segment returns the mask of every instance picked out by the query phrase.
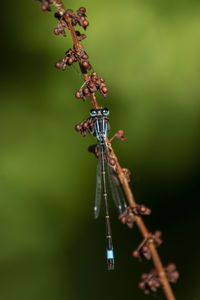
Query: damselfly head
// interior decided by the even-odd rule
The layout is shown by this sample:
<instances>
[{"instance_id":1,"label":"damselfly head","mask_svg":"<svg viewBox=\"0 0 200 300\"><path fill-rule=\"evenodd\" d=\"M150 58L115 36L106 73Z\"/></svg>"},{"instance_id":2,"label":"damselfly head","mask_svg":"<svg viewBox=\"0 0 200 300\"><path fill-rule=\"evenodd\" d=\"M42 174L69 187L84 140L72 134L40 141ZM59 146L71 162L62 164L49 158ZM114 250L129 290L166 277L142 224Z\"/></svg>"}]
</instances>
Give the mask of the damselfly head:
<instances>
[{"instance_id":1,"label":"damselfly head","mask_svg":"<svg viewBox=\"0 0 200 300\"><path fill-rule=\"evenodd\" d=\"M97 109L93 109L90 111L90 115L93 117L98 116L108 116L109 114L109 110L106 108L101 108Z\"/></svg>"}]
</instances>

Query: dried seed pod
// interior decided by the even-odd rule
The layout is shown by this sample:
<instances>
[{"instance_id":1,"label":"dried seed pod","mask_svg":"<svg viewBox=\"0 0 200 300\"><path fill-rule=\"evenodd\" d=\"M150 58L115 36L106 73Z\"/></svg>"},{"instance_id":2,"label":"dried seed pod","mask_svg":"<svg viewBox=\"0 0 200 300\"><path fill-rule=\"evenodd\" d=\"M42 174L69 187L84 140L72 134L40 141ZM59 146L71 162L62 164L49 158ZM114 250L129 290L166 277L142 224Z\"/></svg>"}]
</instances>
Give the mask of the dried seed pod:
<instances>
[{"instance_id":1,"label":"dried seed pod","mask_svg":"<svg viewBox=\"0 0 200 300\"><path fill-rule=\"evenodd\" d=\"M134 215L128 206L123 213L119 216L119 220L124 224L126 224L129 228L133 228L133 227L135 220Z\"/></svg>"},{"instance_id":2,"label":"dried seed pod","mask_svg":"<svg viewBox=\"0 0 200 300\"><path fill-rule=\"evenodd\" d=\"M80 7L77 11L77 15L80 16L84 16L85 18L86 14L85 16L86 10L86 8L82 7Z\"/></svg>"},{"instance_id":3,"label":"dried seed pod","mask_svg":"<svg viewBox=\"0 0 200 300\"><path fill-rule=\"evenodd\" d=\"M88 88L86 86L83 90L84 95L90 95L90 92Z\"/></svg>"},{"instance_id":4,"label":"dried seed pod","mask_svg":"<svg viewBox=\"0 0 200 300\"><path fill-rule=\"evenodd\" d=\"M57 26L54 30L54 34L57 35L63 35L61 36L66 37L66 33L65 30L68 29L69 29L67 24L65 20L60 16L61 17L57 17L59 18L59 22Z\"/></svg>"},{"instance_id":5,"label":"dried seed pod","mask_svg":"<svg viewBox=\"0 0 200 300\"><path fill-rule=\"evenodd\" d=\"M56 61L55 67L63 71L66 69L66 61L63 59L61 60L57 62Z\"/></svg>"},{"instance_id":6,"label":"dried seed pod","mask_svg":"<svg viewBox=\"0 0 200 300\"><path fill-rule=\"evenodd\" d=\"M86 38L86 35L84 34L82 34L78 31L76 31L76 34L78 41L81 41ZM88 58L87 56L86 60Z\"/></svg>"},{"instance_id":7,"label":"dried seed pod","mask_svg":"<svg viewBox=\"0 0 200 300\"><path fill-rule=\"evenodd\" d=\"M97 87L96 86L91 80L87 85L90 92L91 93L95 93L97 91Z\"/></svg>"},{"instance_id":8,"label":"dried seed pod","mask_svg":"<svg viewBox=\"0 0 200 300\"><path fill-rule=\"evenodd\" d=\"M51 10L50 5L54 2L51 0L34 0L37 1L41 2L41 10L44 11L50 11Z\"/></svg>"},{"instance_id":9,"label":"dried seed pod","mask_svg":"<svg viewBox=\"0 0 200 300\"><path fill-rule=\"evenodd\" d=\"M132 253L133 257L138 258L139 258L139 254L138 250L134 250Z\"/></svg>"},{"instance_id":10,"label":"dried seed pod","mask_svg":"<svg viewBox=\"0 0 200 300\"><path fill-rule=\"evenodd\" d=\"M135 215L149 215L151 212L151 210L144 205L141 205L137 204L137 205L130 207L130 208L134 214Z\"/></svg>"},{"instance_id":11,"label":"dried seed pod","mask_svg":"<svg viewBox=\"0 0 200 300\"><path fill-rule=\"evenodd\" d=\"M125 141L126 139L126 137L124 135L124 130L118 130L118 131L114 136L114 138L118 140Z\"/></svg>"},{"instance_id":12,"label":"dried seed pod","mask_svg":"<svg viewBox=\"0 0 200 300\"><path fill-rule=\"evenodd\" d=\"M83 127L84 129L88 129L88 120L87 120L83 122Z\"/></svg>"},{"instance_id":13,"label":"dried seed pod","mask_svg":"<svg viewBox=\"0 0 200 300\"><path fill-rule=\"evenodd\" d=\"M147 260L151 259L151 252L149 247L149 243L153 242L156 247L160 246L160 245L162 242L161 238L160 240L161 234L161 232L160 231L156 231L154 234L150 234L149 237L144 239L140 244L136 250L137 252L138 250L139 255L138 257L140 261L143 257L146 258Z\"/></svg>"},{"instance_id":14,"label":"dried seed pod","mask_svg":"<svg viewBox=\"0 0 200 300\"><path fill-rule=\"evenodd\" d=\"M114 158L110 157L109 160L109 165L114 166L116 165L116 160Z\"/></svg>"},{"instance_id":15,"label":"dried seed pod","mask_svg":"<svg viewBox=\"0 0 200 300\"><path fill-rule=\"evenodd\" d=\"M101 89L104 94L105 94L109 91L108 90L106 86L103 86L102 89Z\"/></svg>"},{"instance_id":16,"label":"dried seed pod","mask_svg":"<svg viewBox=\"0 0 200 300\"><path fill-rule=\"evenodd\" d=\"M78 99L83 99L81 100L86 101L86 98L84 94L83 93L82 89L80 89L75 93L75 97Z\"/></svg>"},{"instance_id":17,"label":"dried seed pod","mask_svg":"<svg viewBox=\"0 0 200 300\"><path fill-rule=\"evenodd\" d=\"M76 98L80 99L81 98L81 94L78 90L75 95Z\"/></svg>"},{"instance_id":18,"label":"dried seed pod","mask_svg":"<svg viewBox=\"0 0 200 300\"><path fill-rule=\"evenodd\" d=\"M89 59L88 58L88 55L87 54L83 54L81 58L85 60Z\"/></svg>"},{"instance_id":19,"label":"dried seed pod","mask_svg":"<svg viewBox=\"0 0 200 300\"><path fill-rule=\"evenodd\" d=\"M79 132L81 131L82 126L80 124L76 124L78 125L75 125L75 130Z\"/></svg>"},{"instance_id":20,"label":"dried seed pod","mask_svg":"<svg viewBox=\"0 0 200 300\"><path fill-rule=\"evenodd\" d=\"M82 64L82 65L85 69L89 69L89 63L87 61L83 61Z\"/></svg>"}]
</instances>

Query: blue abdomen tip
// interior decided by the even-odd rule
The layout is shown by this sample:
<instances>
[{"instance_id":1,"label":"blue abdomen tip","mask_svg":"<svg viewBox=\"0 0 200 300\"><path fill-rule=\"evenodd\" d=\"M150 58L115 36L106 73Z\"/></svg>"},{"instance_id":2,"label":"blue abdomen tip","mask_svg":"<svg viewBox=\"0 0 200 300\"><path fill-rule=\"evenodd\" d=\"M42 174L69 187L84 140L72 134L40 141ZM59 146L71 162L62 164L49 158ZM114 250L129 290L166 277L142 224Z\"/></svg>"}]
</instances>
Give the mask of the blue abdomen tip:
<instances>
[{"instance_id":1,"label":"blue abdomen tip","mask_svg":"<svg viewBox=\"0 0 200 300\"><path fill-rule=\"evenodd\" d=\"M113 249L107 249L107 259L114 259L114 254Z\"/></svg>"}]
</instances>

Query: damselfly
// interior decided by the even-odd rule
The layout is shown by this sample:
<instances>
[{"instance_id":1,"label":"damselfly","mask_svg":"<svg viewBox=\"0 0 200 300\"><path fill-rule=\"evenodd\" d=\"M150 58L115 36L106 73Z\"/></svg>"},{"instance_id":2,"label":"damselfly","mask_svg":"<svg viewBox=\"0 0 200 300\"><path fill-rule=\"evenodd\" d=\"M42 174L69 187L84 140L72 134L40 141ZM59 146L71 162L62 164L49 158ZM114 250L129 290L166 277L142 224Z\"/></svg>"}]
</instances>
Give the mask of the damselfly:
<instances>
[{"instance_id":1,"label":"damselfly","mask_svg":"<svg viewBox=\"0 0 200 300\"><path fill-rule=\"evenodd\" d=\"M111 192L114 202L118 209L120 216L126 208L126 203L117 173L113 169L110 163L109 147L106 140L108 131L110 130L108 117L109 113L108 108L99 108L97 109L92 109L90 113L91 116L90 121L90 131L97 139L98 159L96 175L96 189L95 193L94 216L96 218L98 218L100 210L101 200L103 191L103 196L105 204L105 210L106 232L106 256L107 260L108 270L113 270L115 262L114 259L114 254L109 213L106 174L110 184Z\"/></svg>"}]
</instances>

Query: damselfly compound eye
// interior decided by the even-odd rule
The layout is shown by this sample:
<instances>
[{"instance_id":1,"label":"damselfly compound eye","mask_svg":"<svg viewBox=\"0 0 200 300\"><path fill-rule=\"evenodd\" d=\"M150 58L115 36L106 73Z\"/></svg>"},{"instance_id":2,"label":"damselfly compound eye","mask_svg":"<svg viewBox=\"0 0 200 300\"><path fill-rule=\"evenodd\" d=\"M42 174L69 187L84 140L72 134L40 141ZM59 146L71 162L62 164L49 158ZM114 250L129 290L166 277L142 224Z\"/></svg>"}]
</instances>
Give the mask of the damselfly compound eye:
<instances>
[{"instance_id":1,"label":"damselfly compound eye","mask_svg":"<svg viewBox=\"0 0 200 300\"><path fill-rule=\"evenodd\" d=\"M109 115L109 110L106 108L105 107L102 111L102 114L105 116Z\"/></svg>"},{"instance_id":2,"label":"damselfly compound eye","mask_svg":"<svg viewBox=\"0 0 200 300\"><path fill-rule=\"evenodd\" d=\"M97 115L97 113L95 109L93 109L90 111L90 115L93 117Z\"/></svg>"}]
</instances>

